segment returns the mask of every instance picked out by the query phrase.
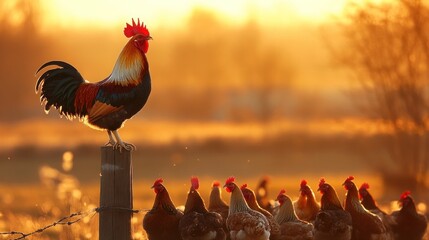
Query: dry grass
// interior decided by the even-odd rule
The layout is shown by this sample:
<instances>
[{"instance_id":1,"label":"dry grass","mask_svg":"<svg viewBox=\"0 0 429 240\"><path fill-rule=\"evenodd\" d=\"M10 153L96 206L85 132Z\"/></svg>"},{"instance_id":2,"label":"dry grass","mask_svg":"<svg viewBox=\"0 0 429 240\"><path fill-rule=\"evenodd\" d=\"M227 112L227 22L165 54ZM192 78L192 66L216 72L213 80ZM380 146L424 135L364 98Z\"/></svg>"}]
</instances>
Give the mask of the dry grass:
<instances>
[{"instance_id":1,"label":"dry grass","mask_svg":"<svg viewBox=\"0 0 429 240\"><path fill-rule=\"evenodd\" d=\"M359 161L354 152L362 152L359 142L345 138L334 139L324 138L318 139L289 136L283 139L267 139L263 142L225 141L214 139L205 143L190 142L157 146L139 145L139 150L133 153L134 183L134 209L144 210L132 218L134 239L145 239L145 233L142 227L144 212L152 207L155 195L151 188L155 178L162 177L166 186L176 206L184 205L190 185L189 177L196 174L200 179L200 192L207 203L212 180L223 182L230 175L236 175L238 185L246 183L253 189L262 176L270 175L269 195L273 200L283 187L293 199L297 199L300 180L305 177L313 189L317 189L319 178L323 177L336 188L340 198L344 199L345 190L340 185L348 175L354 175L358 186L364 181L371 183L371 191L387 212L397 205L390 203L395 197L387 197L380 177L371 171L371 166ZM99 206L99 148L92 146L84 146L67 150L57 149L53 150L25 147L8 152L2 158L0 169L0 193L0 232L18 231L28 233L52 223L73 212L90 210ZM56 226L36 235L29 239L98 239L98 215L90 216L70 226ZM229 194L223 193L224 200L229 201ZM0 236L0 239L12 239L8 236ZM320 200L320 194L316 193L316 197Z\"/></svg>"}]
</instances>

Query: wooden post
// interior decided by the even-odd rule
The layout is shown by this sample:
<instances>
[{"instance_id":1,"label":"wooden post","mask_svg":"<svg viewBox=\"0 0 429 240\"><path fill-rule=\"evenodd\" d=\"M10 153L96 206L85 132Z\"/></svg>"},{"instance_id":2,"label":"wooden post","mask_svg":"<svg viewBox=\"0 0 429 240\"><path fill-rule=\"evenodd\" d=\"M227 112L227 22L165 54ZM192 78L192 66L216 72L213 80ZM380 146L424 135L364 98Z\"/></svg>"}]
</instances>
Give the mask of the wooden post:
<instances>
[{"instance_id":1,"label":"wooden post","mask_svg":"<svg viewBox=\"0 0 429 240\"><path fill-rule=\"evenodd\" d=\"M114 150L111 146L101 147L101 163L100 196L100 206L101 210L99 214L99 240L127 240L131 239L132 233L132 226L131 224L132 212L125 209L133 209L132 174L132 161L130 151L125 150L123 149L121 153L118 149Z\"/></svg>"}]
</instances>

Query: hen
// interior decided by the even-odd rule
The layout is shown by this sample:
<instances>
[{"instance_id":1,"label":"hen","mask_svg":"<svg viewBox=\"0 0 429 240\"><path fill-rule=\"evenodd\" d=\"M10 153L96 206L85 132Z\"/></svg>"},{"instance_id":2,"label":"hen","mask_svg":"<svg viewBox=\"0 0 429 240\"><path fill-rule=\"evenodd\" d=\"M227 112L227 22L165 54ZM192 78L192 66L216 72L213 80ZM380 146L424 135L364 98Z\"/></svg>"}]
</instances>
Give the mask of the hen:
<instances>
[{"instance_id":1,"label":"hen","mask_svg":"<svg viewBox=\"0 0 429 240\"><path fill-rule=\"evenodd\" d=\"M273 213L274 205L268 196L268 187L269 179L271 179L267 176L264 176L260 181L255 189L256 199L259 205L260 206L264 209L268 211L272 214Z\"/></svg>"},{"instance_id":2,"label":"hen","mask_svg":"<svg viewBox=\"0 0 429 240\"><path fill-rule=\"evenodd\" d=\"M226 202L222 199L221 195L221 191L220 184L218 181L214 181L212 185L212 189L209 198L209 202L208 211L213 212L219 213L222 217L223 221L223 226L226 233L227 233L226 220L228 216L229 208L229 207ZM227 234L227 239L229 239L229 234Z\"/></svg>"},{"instance_id":3,"label":"hen","mask_svg":"<svg viewBox=\"0 0 429 240\"><path fill-rule=\"evenodd\" d=\"M320 191L322 195L321 200L321 208L315 219L314 224L314 240L350 240L352 231L352 219L350 213L344 210L341 204L337 194L335 190L326 182L324 178L321 178L318 191Z\"/></svg>"},{"instance_id":4,"label":"hen","mask_svg":"<svg viewBox=\"0 0 429 240\"><path fill-rule=\"evenodd\" d=\"M230 203L229 214L227 221L227 227L228 227L230 236L232 240L268 240L270 236L270 228L269 223L265 216L258 212L251 209L247 204L239 187L234 183L235 179L234 177L229 177L226 181L225 185L226 191L231 193Z\"/></svg>"},{"instance_id":5,"label":"hen","mask_svg":"<svg viewBox=\"0 0 429 240\"><path fill-rule=\"evenodd\" d=\"M280 205L278 214L275 217L276 222L280 225L281 231L281 236L276 239L280 240L313 240L313 225L305 221L300 220L297 216L294 209L292 202L289 196L285 195L285 190L281 190L277 197L277 201L279 201Z\"/></svg>"},{"instance_id":6,"label":"hen","mask_svg":"<svg viewBox=\"0 0 429 240\"><path fill-rule=\"evenodd\" d=\"M427 226L427 220L425 216L417 212L415 204L413 199L410 195L410 191L406 191L400 196L399 202L401 209L392 213L392 216L397 224L393 227L393 231L395 235L395 239L402 240L421 240L426 232Z\"/></svg>"},{"instance_id":7,"label":"hen","mask_svg":"<svg viewBox=\"0 0 429 240\"><path fill-rule=\"evenodd\" d=\"M99 82L93 83L86 81L76 69L68 63L60 61L53 61L45 63L38 69L37 73L46 67L51 66L60 66L57 68L45 71L39 78L36 84L36 93L40 91L40 101L45 104L45 111L48 112L52 106L59 110L60 115L64 116L69 119L78 118L91 127L98 129L106 129L109 137L109 144L120 149L124 148L128 150L135 149L135 145L124 143L121 139L117 131L123 124L125 120L129 119L137 113L145 104L151 91L151 80L149 72L149 67L146 55L149 46L148 42L151 38L145 25L139 21L137 24L133 21L132 26L128 24L124 30L125 37L131 38L123 49L118 58L111 74L105 79Z\"/></svg>"},{"instance_id":8,"label":"hen","mask_svg":"<svg viewBox=\"0 0 429 240\"><path fill-rule=\"evenodd\" d=\"M216 212L220 214L226 222L227 216L228 218L229 207L226 202L222 199L221 194L220 182L216 181L212 183L212 190L209 197L209 203L208 210L211 212Z\"/></svg>"},{"instance_id":9,"label":"hen","mask_svg":"<svg viewBox=\"0 0 429 240\"><path fill-rule=\"evenodd\" d=\"M183 240L226 240L226 234L223 228L223 220L221 215L215 212L209 212L206 208L203 200L200 195L198 191L199 185L199 181L197 177L191 177L191 186L187 198L185 206L184 215L181 219L179 225L180 233Z\"/></svg>"},{"instance_id":10,"label":"hen","mask_svg":"<svg viewBox=\"0 0 429 240\"><path fill-rule=\"evenodd\" d=\"M347 191L347 194L345 204L345 210L351 214L353 226L353 230L352 239L362 240L371 239L390 239L386 229L380 218L363 207L359 200L358 190L354 183L353 184L354 177L350 176L345 181L343 185Z\"/></svg>"},{"instance_id":11,"label":"hen","mask_svg":"<svg viewBox=\"0 0 429 240\"><path fill-rule=\"evenodd\" d=\"M378 216L382 221L385 226L390 235L392 230L392 226L396 223L392 216L381 210L378 206L376 202L368 190L370 186L369 185L368 183L363 183L359 189L359 196L361 200L361 204L365 207L364 208Z\"/></svg>"},{"instance_id":12,"label":"hen","mask_svg":"<svg viewBox=\"0 0 429 240\"><path fill-rule=\"evenodd\" d=\"M297 215L299 219L309 222L311 222L315 220L316 216L320 209L320 204L316 201L314 193L310 187L308 185L306 180L302 180L300 186L300 195L297 201L294 202L294 207Z\"/></svg>"},{"instance_id":13,"label":"hen","mask_svg":"<svg viewBox=\"0 0 429 240\"><path fill-rule=\"evenodd\" d=\"M267 219L269 223L271 229L270 234L270 239L277 239L277 238L280 234L280 227L276 221L275 220L272 214L266 210L260 207L256 200L256 198L255 194L251 189L247 187L247 184L245 184L241 186L241 190L246 201L246 202L251 209L259 212L263 214Z\"/></svg>"},{"instance_id":14,"label":"hen","mask_svg":"<svg viewBox=\"0 0 429 240\"><path fill-rule=\"evenodd\" d=\"M164 240L168 239L175 240L181 240L179 229L179 222L184 213L177 210L174 205L171 199L167 190L162 183L164 181L161 179L157 179L152 187L156 193L156 197L152 209L144 215L143 223L143 227L147 234L149 240Z\"/></svg>"}]
</instances>

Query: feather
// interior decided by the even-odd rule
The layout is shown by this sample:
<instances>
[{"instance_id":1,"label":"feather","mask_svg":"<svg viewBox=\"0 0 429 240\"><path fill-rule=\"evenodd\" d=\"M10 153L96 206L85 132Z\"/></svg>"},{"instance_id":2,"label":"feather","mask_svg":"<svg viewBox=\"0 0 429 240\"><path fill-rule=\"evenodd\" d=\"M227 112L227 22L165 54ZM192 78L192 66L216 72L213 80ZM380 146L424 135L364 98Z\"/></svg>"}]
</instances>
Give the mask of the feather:
<instances>
[{"instance_id":1,"label":"feather","mask_svg":"<svg viewBox=\"0 0 429 240\"><path fill-rule=\"evenodd\" d=\"M124 108L122 107L116 107L97 101L96 101L90 110L88 114L88 119L90 123L96 122L102 118L103 117L107 115L120 110Z\"/></svg>"}]
</instances>

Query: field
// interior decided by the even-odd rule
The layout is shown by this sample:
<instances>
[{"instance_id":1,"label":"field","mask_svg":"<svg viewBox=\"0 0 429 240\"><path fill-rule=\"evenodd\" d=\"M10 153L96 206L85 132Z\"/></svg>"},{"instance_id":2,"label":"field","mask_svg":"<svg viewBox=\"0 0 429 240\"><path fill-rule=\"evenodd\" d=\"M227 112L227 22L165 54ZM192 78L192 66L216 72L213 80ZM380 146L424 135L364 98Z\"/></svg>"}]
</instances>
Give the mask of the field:
<instances>
[{"instance_id":1,"label":"field","mask_svg":"<svg viewBox=\"0 0 429 240\"><path fill-rule=\"evenodd\" d=\"M361 143L369 140L344 139L340 137L316 139L312 138L295 138L289 137L284 139L267 139L263 143L241 140L211 139L203 142L189 141L185 144L180 142L163 145L138 145L138 150L133 153L134 181L134 208L142 211L133 216L134 239L146 239L141 225L145 210L150 209L155 196L150 187L156 178L162 177L166 186L176 206L184 205L190 184L189 180L190 176L199 176L201 183L200 192L207 202L211 184L214 179L222 182L230 175L236 176L239 184L247 183L251 187L255 187L262 176L270 176L269 193L272 199L283 187L292 198L297 199L300 179L306 178L313 189L317 189L318 180L322 176L335 186L342 199L345 191L340 185L348 175L355 175L357 185L364 181L370 182L373 194L388 211L397 205L390 202L397 199L386 197L381 180L373 170L372 166L363 161L358 153L364 147ZM71 213L91 210L99 205L99 176L100 170L99 147L87 145L69 149L53 148L49 149L27 146L2 153L0 164L0 232L18 231L27 233L48 225ZM80 221L69 226L55 226L35 235L32 239L98 239L98 215L91 213ZM224 192L223 197L228 201L229 195ZM5 234L2 239L12 239ZM320 199L318 192L316 196Z\"/></svg>"}]
</instances>

